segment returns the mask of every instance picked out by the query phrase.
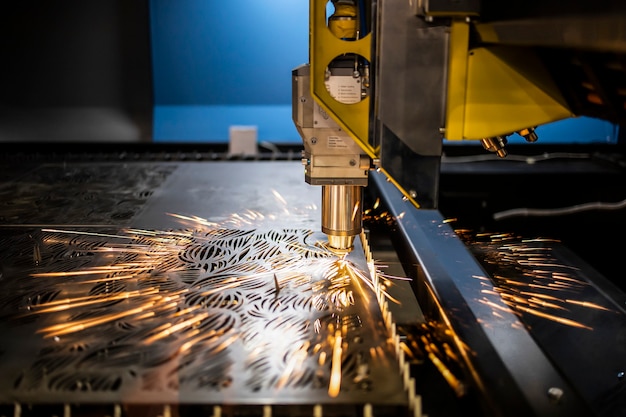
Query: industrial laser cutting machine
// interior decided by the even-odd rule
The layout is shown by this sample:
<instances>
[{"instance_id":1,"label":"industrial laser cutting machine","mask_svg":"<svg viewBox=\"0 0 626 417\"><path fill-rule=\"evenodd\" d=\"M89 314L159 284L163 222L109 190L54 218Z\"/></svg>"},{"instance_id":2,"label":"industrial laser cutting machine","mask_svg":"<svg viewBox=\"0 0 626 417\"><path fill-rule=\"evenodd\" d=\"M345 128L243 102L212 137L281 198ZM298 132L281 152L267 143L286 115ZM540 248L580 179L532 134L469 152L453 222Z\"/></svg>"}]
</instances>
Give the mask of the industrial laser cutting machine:
<instances>
[{"instance_id":1,"label":"industrial laser cutting machine","mask_svg":"<svg viewBox=\"0 0 626 417\"><path fill-rule=\"evenodd\" d=\"M600 204L601 214L567 219L568 211L540 207L546 221L533 222L533 209L504 211L511 204L565 204L560 195L623 198L624 156L620 146L570 155L542 146L541 125L578 116L599 118L621 126L625 123L626 7L617 1L575 2L566 9L556 1L386 1L310 0L309 62L291 70L293 119L303 145L241 158L215 146L49 145L10 144L2 155L0 222L0 416L76 416L364 416L622 416L626 416L626 297L620 268L620 244L607 244L607 235L619 235L624 229L620 202ZM530 142L520 147L507 143L515 136ZM449 142L477 143L478 147L455 146Z\"/></svg>"},{"instance_id":2,"label":"industrial laser cutting machine","mask_svg":"<svg viewBox=\"0 0 626 417\"><path fill-rule=\"evenodd\" d=\"M450 325L450 343L459 350L455 354L487 400L488 405L504 415L624 413L624 389L621 384L624 349L620 342L624 335L623 295L605 299L601 287L592 299L576 302L621 313L600 319L591 327L609 331L611 343L590 342L586 351L583 340L571 335L564 337L578 346L569 352L552 344L558 329L542 330L529 317L550 316L562 325L568 320L540 310L551 296L511 287L508 275L502 273L507 255L532 248L508 247L507 238L498 238L491 246L509 254L493 258L492 285L484 282L485 273L467 255L437 210L443 137L449 140L478 140L486 150L505 159L508 138L516 134L531 143L538 141L536 126L571 117L590 115L623 124L625 105L619 92L623 82L625 9L614 1L593 5L577 3L564 12L554 4L513 4L509 8L487 1L477 2L391 1L367 3L337 0L331 15L325 2L310 2L310 62L293 70L293 114L304 144L303 161L306 183L322 186L322 229L337 249L349 248L352 237L360 231L363 187L373 180L396 220L401 244L418 267L413 271L413 288L427 315ZM512 285L550 286L558 271L536 272L552 262L539 256L536 269L523 269L513 258L508 266L529 277ZM497 294L512 310L496 312L483 294ZM604 391L588 379L604 366L607 378ZM564 368L588 365L587 371ZM471 338L476 345L466 345Z\"/></svg>"}]
</instances>

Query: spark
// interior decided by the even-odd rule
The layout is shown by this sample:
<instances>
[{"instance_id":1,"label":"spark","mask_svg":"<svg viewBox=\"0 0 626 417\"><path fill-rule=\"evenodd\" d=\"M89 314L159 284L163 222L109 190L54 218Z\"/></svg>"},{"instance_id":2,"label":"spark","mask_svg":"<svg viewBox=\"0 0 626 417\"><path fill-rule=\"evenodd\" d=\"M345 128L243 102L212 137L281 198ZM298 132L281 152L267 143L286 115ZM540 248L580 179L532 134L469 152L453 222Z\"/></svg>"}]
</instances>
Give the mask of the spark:
<instances>
[{"instance_id":1,"label":"spark","mask_svg":"<svg viewBox=\"0 0 626 417\"><path fill-rule=\"evenodd\" d=\"M216 338L217 339L225 333L220 331L219 332L214 329L212 329L207 332L203 332L199 329L195 329L188 334L188 338L191 338L184 343L183 343L179 349L179 353L183 353L189 350L194 346L200 343L214 343Z\"/></svg>"},{"instance_id":2,"label":"spark","mask_svg":"<svg viewBox=\"0 0 626 417\"><path fill-rule=\"evenodd\" d=\"M390 280L405 281L412 281L412 279L408 277L394 275L383 273L382 272L378 270L379 271L376 271L380 277L385 278Z\"/></svg>"},{"instance_id":3,"label":"spark","mask_svg":"<svg viewBox=\"0 0 626 417\"><path fill-rule=\"evenodd\" d=\"M385 291L389 280L410 279L383 274L373 260L368 263L369 270L363 270L346 255L333 252L323 240L312 245L303 241L286 241L275 247L266 242L255 243L268 259L258 260L243 251L235 258L222 260L232 264L218 272L211 269L185 276L186 271L197 271L198 267L183 263L182 254L191 245L201 247L232 237L235 243L240 235L228 231L230 226L255 225L277 217L249 210L239 214L235 213L217 222L205 218L172 213L166 213L189 228L181 231L128 228L117 234L46 228L41 231L63 235L79 235L106 239L104 246L93 245L76 248L73 252L98 253L101 260L113 260L110 265L84 267L74 270L31 273L34 278L67 278L62 281L74 284L106 284L106 294L78 295L31 305L28 314L48 314L59 322L41 328L37 331L45 339L74 335L81 337L80 333L91 328L94 333L116 322L131 325L141 323L142 328L140 344L148 345L166 341L174 344L176 354L187 354L195 345L210 346L213 355L243 339L240 329L219 330L210 328L215 314L206 301L189 307L189 297L209 297L237 288L253 288L260 281L270 295L273 280L273 304L288 298L293 288L304 288L312 293L309 305L314 306L316 313L331 311L334 325L327 328L325 319L315 318L311 322L312 339L303 342L293 351L294 339L301 329L290 325L287 317L276 323L279 333L269 334L245 348L248 357L273 351L291 351L286 358L286 367L273 378L276 389L288 386L290 380L297 377L308 356L316 355L320 366L330 363L331 371L327 394L335 398L340 394L342 375L342 358L348 346L348 333L356 324L354 317L342 316L345 309L363 302L367 309L372 295L400 303ZM383 360L387 355L381 346L369 348L377 360ZM128 299L128 305L120 304L125 311L107 309L106 303L116 303ZM312 282L312 273L321 273L322 281ZM120 291L133 286L133 279L143 289ZM293 270L303 266L312 268L305 274ZM273 190L277 200L286 205L285 199ZM62 312L70 310L74 313L70 321ZM353 216L358 214L358 202L354 207ZM184 282L176 277L180 272ZM56 244L65 243L59 238Z\"/></svg>"},{"instance_id":4,"label":"spark","mask_svg":"<svg viewBox=\"0 0 626 417\"><path fill-rule=\"evenodd\" d=\"M537 305L541 307L548 308L556 310L566 310L564 307L557 304L538 299L534 297L532 297L528 299L529 304Z\"/></svg>"},{"instance_id":5,"label":"spark","mask_svg":"<svg viewBox=\"0 0 626 417\"><path fill-rule=\"evenodd\" d=\"M57 272L35 273L31 274L32 277L61 277L78 276L89 275L106 274L118 272L123 272L134 271L128 268L129 265L114 265L116 266L99 267L91 268L83 270L69 271ZM139 265L133 265L136 266L141 266Z\"/></svg>"},{"instance_id":6,"label":"spark","mask_svg":"<svg viewBox=\"0 0 626 417\"><path fill-rule=\"evenodd\" d=\"M542 312L538 310L521 306L517 306L516 308L536 316L548 319L556 322L574 327L583 328L591 330L593 329L579 322L562 317Z\"/></svg>"},{"instance_id":7,"label":"spark","mask_svg":"<svg viewBox=\"0 0 626 417\"><path fill-rule=\"evenodd\" d=\"M110 253L114 252L129 253L143 254L153 256L164 256L169 254L169 251L154 251L152 247L145 245L139 245L134 247L113 247L113 246L101 248L95 248L88 251L91 252L95 252Z\"/></svg>"},{"instance_id":8,"label":"spark","mask_svg":"<svg viewBox=\"0 0 626 417\"><path fill-rule=\"evenodd\" d=\"M79 271L58 272L38 273L34 273L29 276L36 277L60 277L75 276L86 275L103 274L107 274L112 272L111 268L101 269L103 268L96 268L92 269Z\"/></svg>"},{"instance_id":9,"label":"spark","mask_svg":"<svg viewBox=\"0 0 626 417\"><path fill-rule=\"evenodd\" d=\"M144 340L144 344L150 344L157 340L159 340L171 335L187 327L193 326L204 319L209 316L209 313L201 313L189 319L179 323L175 325L171 325L167 328L157 334L150 337Z\"/></svg>"},{"instance_id":10,"label":"spark","mask_svg":"<svg viewBox=\"0 0 626 417\"><path fill-rule=\"evenodd\" d=\"M572 295L577 294L584 295L583 290L590 284L575 275L581 270L577 266L568 265L558 262L552 253L552 247L541 246L545 243L559 242L558 240L545 238L527 239L516 238L512 235L483 234L478 236L488 237L492 243L501 239L508 241L493 251L490 246L484 246L488 251L486 261L505 271L507 267L513 267L520 275L520 279L511 278L497 273L493 273L493 281L494 289L508 306L523 318L521 313L528 314L556 322L564 325L592 330L590 326L565 316L570 312L568 305L576 305L581 307L606 311L611 311L610 309L586 300L575 299Z\"/></svg>"},{"instance_id":11,"label":"spark","mask_svg":"<svg viewBox=\"0 0 626 417\"><path fill-rule=\"evenodd\" d=\"M215 353L219 353L227 348L233 343L239 339L239 336L235 334L236 335L233 335L223 342L216 348Z\"/></svg>"},{"instance_id":12,"label":"spark","mask_svg":"<svg viewBox=\"0 0 626 417\"><path fill-rule=\"evenodd\" d=\"M304 362L308 356L308 350L310 346L310 341L305 341L290 358L288 363L280 378L276 383L275 387L279 389L285 386L293 372L301 367Z\"/></svg>"},{"instance_id":13,"label":"spark","mask_svg":"<svg viewBox=\"0 0 626 417\"><path fill-rule=\"evenodd\" d=\"M209 221L206 219L196 216L185 216L180 214L170 213L165 213L168 215L179 219L184 220L190 221L196 224L212 227L218 227L219 223Z\"/></svg>"},{"instance_id":14,"label":"spark","mask_svg":"<svg viewBox=\"0 0 626 417\"><path fill-rule=\"evenodd\" d=\"M503 305L502 305L495 303L495 302L484 299L480 299L479 302L480 302L491 307L491 308L495 310L499 310L503 312L507 313L510 311Z\"/></svg>"},{"instance_id":15,"label":"spark","mask_svg":"<svg viewBox=\"0 0 626 417\"><path fill-rule=\"evenodd\" d=\"M554 301L558 301L562 300L557 297L546 294L539 293L522 291L521 294L526 296L533 297L542 298Z\"/></svg>"},{"instance_id":16,"label":"spark","mask_svg":"<svg viewBox=\"0 0 626 417\"><path fill-rule=\"evenodd\" d=\"M286 206L288 205L287 201L274 189L271 189L272 193L277 200L282 204Z\"/></svg>"},{"instance_id":17,"label":"spark","mask_svg":"<svg viewBox=\"0 0 626 417\"><path fill-rule=\"evenodd\" d=\"M474 275L471 277L474 278L481 280L485 280L487 281L490 279L484 276Z\"/></svg>"},{"instance_id":18,"label":"spark","mask_svg":"<svg viewBox=\"0 0 626 417\"><path fill-rule=\"evenodd\" d=\"M578 268L574 266L565 265L556 263L539 263L535 261L521 260L517 261L520 265L536 267L551 267L568 268L574 270L578 270Z\"/></svg>"},{"instance_id":19,"label":"spark","mask_svg":"<svg viewBox=\"0 0 626 417\"><path fill-rule=\"evenodd\" d=\"M122 318L142 313L154 305L153 301L141 305L141 306L130 310L93 319L89 319L81 321L72 322L61 325L51 326L38 330L37 333L45 333L44 338L56 337L84 330L88 328L118 320Z\"/></svg>"},{"instance_id":20,"label":"spark","mask_svg":"<svg viewBox=\"0 0 626 417\"><path fill-rule=\"evenodd\" d=\"M80 297L77 299L70 299L62 300L36 305L36 313L46 313L67 310L72 308L76 308L114 301L129 299L135 297L140 297L158 293L158 289L152 289L145 291L131 291L113 295L84 297Z\"/></svg>"},{"instance_id":21,"label":"spark","mask_svg":"<svg viewBox=\"0 0 626 417\"><path fill-rule=\"evenodd\" d=\"M462 397L465 392L465 386L433 352L428 352L428 356L431 361L435 366L458 397Z\"/></svg>"},{"instance_id":22,"label":"spark","mask_svg":"<svg viewBox=\"0 0 626 417\"><path fill-rule=\"evenodd\" d=\"M41 230L44 232L59 233L69 234L86 235L100 237L105 237L125 239L133 239L129 236L109 234L93 232L87 232L81 231L67 230L53 229L45 228Z\"/></svg>"},{"instance_id":23,"label":"spark","mask_svg":"<svg viewBox=\"0 0 626 417\"><path fill-rule=\"evenodd\" d=\"M128 280L132 279L136 279L138 277L134 274L131 274L127 275L119 275L111 277L94 279L92 280L85 280L78 282L81 284L95 284L107 282L118 281Z\"/></svg>"},{"instance_id":24,"label":"spark","mask_svg":"<svg viewBox=\"0 0 626 417\"><path fill-rule=\"evenodd\" d=\"M522 243L544 242L556 242L556 243L560 242L560 240L549 238L534 238L532 239L522 239Z\"/></svg>"},{"instance_id":25,"label":"spark","mask_svg":"<svg viewBox=\"0 0 626 417\"><path fill-rule=\"evenodd\" d=\"M566 299L565 302L577 305L588 308L607 311L611 311L611 310L605 307L601 306L597 304L586 301L580 301L576 300Z\"/></svg>"},{"instance_id":26,"label":"spark","mask_svg":"<svg viewBox=\"0 0 626 417\"><path fill-rule=\"evenodd\" d=\"M328 390L328 393L330 397L334 398L338 396L340 391L341 380L342 354L342 338L341 331L337 330L334 337L333 350L331 362L331 373Z\"/></svg>"}]
</instances>

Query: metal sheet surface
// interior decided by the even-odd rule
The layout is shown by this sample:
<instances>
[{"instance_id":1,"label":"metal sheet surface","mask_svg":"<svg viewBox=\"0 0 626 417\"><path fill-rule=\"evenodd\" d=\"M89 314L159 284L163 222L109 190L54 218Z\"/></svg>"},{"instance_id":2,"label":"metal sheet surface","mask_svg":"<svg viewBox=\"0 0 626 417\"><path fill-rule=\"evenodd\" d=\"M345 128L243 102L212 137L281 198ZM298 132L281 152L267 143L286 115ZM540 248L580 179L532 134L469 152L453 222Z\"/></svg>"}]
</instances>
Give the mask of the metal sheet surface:
<instances>
[{"instance_id":1,"label":"metal sheet surface","mask_svg":"<svg viewBox=\"0 0 626 417\"><path fill-rule=\"evenodd\" d=\"M428 320L432 317L448 324L452 335L451 340L458 348L467 373L484 398L491 415L528 416L578 415L590 411L575 390L553 365L517 316L502 299L485 271L441 214L436 210L416 209L405 200L400 192L379 173L373 173L372 179L397 221L398 241L405 246L406 257L412 257L418 267L413 282L414 290ZM555 402L546 394L551 387L559 387L567 401Z\"/></svg>"},{"instance_id":2,"label":"metal sheet surface","mask_svg":"<svg viewBox=\"0 0 626 417\"><path fill-rule=\"evenodd\" d=\"M626 387L623 382L626 365L626 295L599 274L558 241L545 238L525 239L513 234L484 234L480 237L471 237L469 248L486 268L503 300L517 315L550 360L576 389L598 416L620 416L626 412Z\"/></svg>"},{"instance_id":3,"label":"metal sheet surface","mask_svg":"<svg viewBox=\"0 0 626 417\"><path fill-rule=\"evenodd\" d=\"M329 250L319 228L319 189L304 183L299 162L238 162L206 163L108 163L43 165L0 186L0 284L0 403L54 404L58 403L213 404L287 405L292 404L346 404L407 407L408 397L388 322L384 317L374 271L359 238L354 251L344 258Z\"/></svg>"},{"instance_id":4,"label":"metal sheet surface","mask_svg":"<svg viewBox=\"0 0 626 417\"><path fill-rule=\"evenodd\" d=\"M437 210L417 210L405 200L400 192L379 173L373 173L372 179L395 219L400 245L404 250L404 262L418 263L412 283L427 320L435 319L448 324L453 343L458 343L461 361L497 415L546 415L622 416L626 410L624 376L626 353L624 341L626 333L626 295L557 241L546 238L529 238L507 233L477 233L465 230L456 230Z\"/></svg>"}]
</instances>

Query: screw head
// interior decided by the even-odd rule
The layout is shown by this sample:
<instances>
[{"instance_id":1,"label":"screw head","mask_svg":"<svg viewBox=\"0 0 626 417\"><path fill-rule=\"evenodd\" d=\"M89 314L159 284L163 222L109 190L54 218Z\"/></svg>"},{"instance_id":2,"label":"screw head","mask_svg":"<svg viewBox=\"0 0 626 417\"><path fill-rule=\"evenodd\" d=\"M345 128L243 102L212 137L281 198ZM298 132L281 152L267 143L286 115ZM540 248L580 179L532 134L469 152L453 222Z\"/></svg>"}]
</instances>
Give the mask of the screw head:
<instances>
[{"instance_id":1,"label":"screw head","mask_svg":"<svg viewBox=\"0 0 626 417\"><path fill-rule=\"evenodd\" d=\"M564 394L564 392L561 388L557 387L550 387L547 392L548 396L551 400L555 402L559 402L562 398Z\"/></svg>"}]
</instances>

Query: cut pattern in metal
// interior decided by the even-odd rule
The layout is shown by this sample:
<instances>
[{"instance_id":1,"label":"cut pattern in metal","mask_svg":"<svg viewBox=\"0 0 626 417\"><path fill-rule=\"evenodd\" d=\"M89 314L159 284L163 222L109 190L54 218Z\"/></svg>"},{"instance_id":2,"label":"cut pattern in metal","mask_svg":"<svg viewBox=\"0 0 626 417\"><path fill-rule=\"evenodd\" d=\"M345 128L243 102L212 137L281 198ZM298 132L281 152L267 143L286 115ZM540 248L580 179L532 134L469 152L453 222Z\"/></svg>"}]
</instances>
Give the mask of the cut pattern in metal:
<instances>
[{"instance_id":1,"label":"cut pattern in metal","mask_svg":"<svg viewBox=\"0 0 626 417\"><path fill-rule=\"evenodd\" d=\"M138 212L154 191L176 168L176 164L151 164L75 163L70 165L62 164L45 164L20 177L19 181L0 183L0 225L43 224L102 224L127 225Z\"/></svg>"},{"instance_id":2,"label":"cut pattern in metal","mask_svg":"<svg viewBox=\"0 0 626 417\"><path fill-rule=\"evenodd\" d=\"M398 360L398 339L369 258L361 243L350 255L341 257L327 248L324 236L305 229L236 229L188 217L184 228L169 230L58 228L4 230L0 263L3 267L0 283L0 363L4 372L0 385L0 402L101 402L239 404L367 403L407 406L407 376Z\"/></svg>"}]
</instances>

